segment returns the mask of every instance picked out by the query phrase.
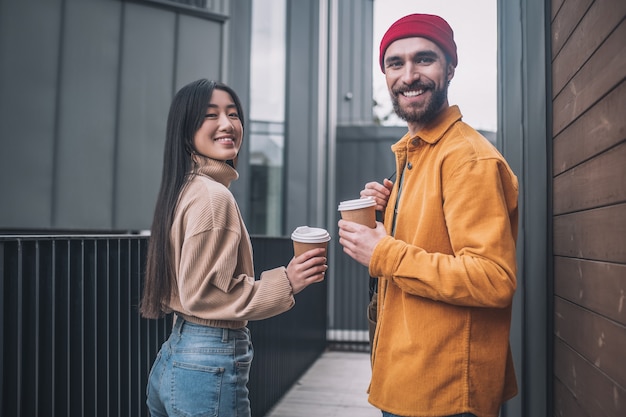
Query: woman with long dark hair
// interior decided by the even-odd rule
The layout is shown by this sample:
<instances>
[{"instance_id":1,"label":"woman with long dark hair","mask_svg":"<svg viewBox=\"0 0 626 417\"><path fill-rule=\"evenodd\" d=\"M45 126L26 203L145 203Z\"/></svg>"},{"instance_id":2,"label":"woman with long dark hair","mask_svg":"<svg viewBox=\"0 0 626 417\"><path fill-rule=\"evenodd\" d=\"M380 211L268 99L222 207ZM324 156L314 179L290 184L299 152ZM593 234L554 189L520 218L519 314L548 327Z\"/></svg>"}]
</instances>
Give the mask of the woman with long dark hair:
<instances>
[{"instance_id":1,"label":"woman with long dark hair","mask_svg":"<svg viewBox=\"0 0 626 417\"><path fill-rule=\"evenodd\" d=\"M238 176L236 169L237 156L243 140L244 117L240 100L231 88L218 82L201 79L181 88L172 101L168 118L162 179L155 210L148 250L144 290L140 310L144 318L158 318L174 312L174 325L169 339L162 345L150 373L147 390L147 405L153 417L173 415L207 415L225 417L240 417L251 416L247 385L253 353L247 321L267 318L284 312L294 305L294 295L309 285L323 280L327 267L323 249L314 249L292 259L287 267L279 267L262 273L258 281L254 276L251 242L236 202L228 187Z\"/></svg>"}]
</instances>

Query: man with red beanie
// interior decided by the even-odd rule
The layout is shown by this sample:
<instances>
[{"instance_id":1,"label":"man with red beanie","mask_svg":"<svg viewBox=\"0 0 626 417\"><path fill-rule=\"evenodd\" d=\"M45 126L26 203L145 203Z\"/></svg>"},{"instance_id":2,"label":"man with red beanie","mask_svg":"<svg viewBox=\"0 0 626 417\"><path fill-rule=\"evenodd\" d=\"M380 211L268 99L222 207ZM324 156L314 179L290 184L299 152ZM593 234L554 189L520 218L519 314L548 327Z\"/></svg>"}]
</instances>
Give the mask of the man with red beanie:
<instances>
[{"instance_id":1,"label":"man with red beanie","mask_svg":"<svg viewBox=\"0 0 626 417\"><path fill-rule=\"evenodd\" d=\"M502 404L518 393L509 342L512 300L516 287L516 244L518 225L518 180L502 156L479 132L463 122L459 107L448 104L447 90L459 61L452 29L442 17L425 14L410 14L393 23L380 42L380 63L396 113L407 122L408 133L391 147L395 155L398 178L395 184L388 180L367 183L360 196L375 198L378 210L384 211L384 221L374 229L344 220L339 221L339 241L348 255L369 268L370 276L378 277L377 324L372 343L372 374L368 400L382 411L383 417L439 417L460 416L497 417Z\"/></svg>"}]
</instances>

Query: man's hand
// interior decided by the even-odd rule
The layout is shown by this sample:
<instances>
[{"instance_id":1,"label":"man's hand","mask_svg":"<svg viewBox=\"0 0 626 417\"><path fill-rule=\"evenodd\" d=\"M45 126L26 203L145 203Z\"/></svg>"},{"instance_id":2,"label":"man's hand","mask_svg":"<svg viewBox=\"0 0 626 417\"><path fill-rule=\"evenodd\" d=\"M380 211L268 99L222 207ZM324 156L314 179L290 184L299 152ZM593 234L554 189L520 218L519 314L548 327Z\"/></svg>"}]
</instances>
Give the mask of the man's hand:
<instances>
[{"instance_id":1,"label":"man's hand","mask_svg":"<svg viewBox=\"0 0 626 417\"><path fill-rule=\"evenodd\" d=\"M339 228L339 242L343 247L343 251L355 260L368 268L374 249L379 241L387 235L385 228L381 222L377 222L375 229L353 222L344 220L339 220L338 224Z\"/></svg>"},{"instance_id":2,"label":"man's hand","mask_svg":"<svg viewBox=\"0 0 626 417\"><path fill-rule=\"evenodd\" d=\"M375 209L378 211L384 211L388 201L393 186L393 182L388 179L384 179L382 184L375 182L370 182L366 184L364 189L360 193L360 197L363 198L370 197L374 199L376 203Z\"/></svg>"}]
</instances>

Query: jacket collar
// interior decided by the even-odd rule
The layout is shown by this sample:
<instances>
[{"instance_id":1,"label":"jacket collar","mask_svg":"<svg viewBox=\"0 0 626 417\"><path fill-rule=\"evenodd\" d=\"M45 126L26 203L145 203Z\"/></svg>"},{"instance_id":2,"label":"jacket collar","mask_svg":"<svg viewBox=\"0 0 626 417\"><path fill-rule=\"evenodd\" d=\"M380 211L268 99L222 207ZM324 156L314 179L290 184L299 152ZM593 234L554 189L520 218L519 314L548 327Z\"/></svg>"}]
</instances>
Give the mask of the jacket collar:
<instances>
[{"instance_id":1,"label":"jacket collar","mask_svg":"<svg viewBox=\"0 0 626 417\"><path fill-rule=\"evenodd\" d=\"M462 115L458 106L454 105L446 108L430 123L414 135L411 135L408 131L396 144L392 145L392 149L395 153L399 148L406 148L417 146L422 141L432 145L436 144L440 140L453 124L462 119Z\"/></svg>"}]
</instances>

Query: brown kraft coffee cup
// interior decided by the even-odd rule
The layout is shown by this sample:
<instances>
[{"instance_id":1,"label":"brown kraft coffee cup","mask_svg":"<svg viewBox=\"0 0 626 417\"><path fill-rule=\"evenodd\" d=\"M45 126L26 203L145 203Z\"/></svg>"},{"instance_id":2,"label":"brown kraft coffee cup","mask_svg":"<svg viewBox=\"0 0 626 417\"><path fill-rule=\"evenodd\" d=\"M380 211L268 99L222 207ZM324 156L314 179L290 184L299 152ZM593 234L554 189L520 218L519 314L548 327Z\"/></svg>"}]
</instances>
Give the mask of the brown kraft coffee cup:
<instances>
[{"instance_id":1,"label":"brown kraft coffee cup","mask_svg":"<svg viewBox=\"0 0 626 417\"><path fill-rule=\"evenodd\" d=\"M375 202L372 198L368 198L364 198L344 201L339 204L338 209L340 211L342 219L355 222L372 228L376 228Z\"/></svg>"},{"instance_id":2,"label":"brown kraft coffee cup","mask_svg":"<svg viewBox=\"0 0 626 417\"><path fill-rule=\"evenodd\" d=\"M300 226L294 230L291 236L293 242L294 254L296 257L304 253L309 250L320 247L325 249L323 256L326 256L328 243L330 240L330 234L324 229L305 226Z\"/></svg>"}]
</instances>

